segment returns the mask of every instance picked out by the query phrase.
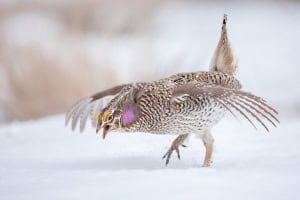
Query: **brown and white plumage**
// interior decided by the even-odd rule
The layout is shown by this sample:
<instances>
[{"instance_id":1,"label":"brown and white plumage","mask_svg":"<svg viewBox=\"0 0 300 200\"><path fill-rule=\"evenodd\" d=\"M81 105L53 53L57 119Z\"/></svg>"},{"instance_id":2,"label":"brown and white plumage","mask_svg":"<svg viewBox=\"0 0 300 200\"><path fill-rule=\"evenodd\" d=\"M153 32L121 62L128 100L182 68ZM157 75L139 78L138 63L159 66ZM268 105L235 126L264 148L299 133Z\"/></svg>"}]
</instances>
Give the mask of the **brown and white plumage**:
<instances>
[{"instance_id":1,"label":"brown and white plumage","mask_svg":"<svg viewBox=\"0 0 300 200\"><path fill-rule=\"evenodd\" d=\"M211 99L215 101L221 105L234 116L237 118L233 111L236 111L246 119L256 128L254 122L250 119L249 115L254 118L268 131L269 131L267 126L260 117L263 118L276 127L276 123L280 123L276 116L278 113L277 111L266 103L265 100L250 93L239 90L228 88L222 86L210 84L197 83L195 84L186 84L177 88L173 91L173 95L175 99L181 97L181 98L194 97L199 99L203 99L207 98Z\"/></svg>"},{"instance_id":2,"label":"brown and white plumage","mask_svg":"<svg viewBox=\"0 0 300 200\"><path fill-rule=\"evenodd\" d=\"M222 24L221 35L218 44L216 48L210 64L210 71L219 71L233 75L236 73L237 67L237 59L235 55L234 56L234 51L228 36L227 27L227 16L225 13L223 19Z\"/></svg>"},{"instance_id":3,"label":"brown and white plumage","mask_svg":"<svg viewBox=\"0 0 300 200\"><path fill-rule=\"evenodd\" d=\"M72 130L74 131L79 120L80 124L80 133L84 130L86 123L88 117L90 116L90 119L92 123L92 126L95 127L97 122L95 117L97 113L99 113L115 96L121 92L123 88L130 86L129 84L123 84L97 93L89 97L83 99L74 104L71 109L67 112L65 120L65 124L67 125L71 119L72 125Z\"/></svg>"},{"instance_id":4,"label":"brown and white plumage","mask_svg":"<svg viewBox=\"0 0 300 200\"><path fill-rule=\"evenodd\" d=\"M209 72L199 72L181 73L152 82L145 82L120 85L96 94L82 100L73 106L66 116L66 125L72 120L72 130L76 128L76 124L80 122L80 131L83 131L88 117L90 114L92 123L96 128L97 133L102 127L103 131L103 138L105 138L108 132L116 130L127 132L145 132L155 134L173 134L178 136L173 142L169 150L164 156L167 165L174 150L175 151L180 159L179 148L190 134L196 134L201 138L206 148L206 152L203 166L208 166L210 165L214 139L210 132L211 128L220 121L228 111L236 117L240 116L249 121L252 126L256 127L256 122L269 131L268 124L275 126L280 121L276 118L278 114L276 110L267 104L265 100L248 92L242 91L240 82L233 76L236 69L236 62L231 49L227 34L226 23L227 18L224 15L221 38L212 61L212 66ZM95 121L95 116L99 117Z\"/></svg>"}]
</instances>

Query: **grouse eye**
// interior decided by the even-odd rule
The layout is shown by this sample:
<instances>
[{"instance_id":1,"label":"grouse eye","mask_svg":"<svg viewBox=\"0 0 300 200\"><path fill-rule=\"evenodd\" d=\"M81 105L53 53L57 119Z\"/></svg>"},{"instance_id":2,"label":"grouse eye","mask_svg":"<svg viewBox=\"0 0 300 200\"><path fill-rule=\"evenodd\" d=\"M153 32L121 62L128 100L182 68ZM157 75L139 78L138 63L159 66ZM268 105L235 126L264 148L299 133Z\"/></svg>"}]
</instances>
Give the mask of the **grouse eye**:
<instances>
[{"instance_id":1,"label":"grouse eye","mask_svg":"<svg viewBox=\"0 0 300 200\"><path fill-rule=\"evenodd\" d=\"M113 117L111 114L108 118L108 121L110 121L114 118Z\"/></svg>"}]
</instances>

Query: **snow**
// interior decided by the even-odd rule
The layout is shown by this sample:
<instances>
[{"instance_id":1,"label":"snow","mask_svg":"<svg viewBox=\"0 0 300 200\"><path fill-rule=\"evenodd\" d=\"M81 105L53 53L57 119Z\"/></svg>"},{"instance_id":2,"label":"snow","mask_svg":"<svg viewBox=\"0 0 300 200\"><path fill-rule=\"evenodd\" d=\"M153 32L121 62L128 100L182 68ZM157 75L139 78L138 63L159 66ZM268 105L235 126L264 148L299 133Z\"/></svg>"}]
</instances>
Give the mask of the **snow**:
<instances>
[{"instance_id":1,"label":"snow","mask_svg":"<svg viewBox=\"0 0 300 200\"><path fill-rule=\"evenodd\" d=\"M216 141L216 150L214 158L214 162L210 168L200 168L204 154L204 149L200 140L192 137L185 144L189 147L181 149L182 160L177 160L176 156L172 157L170 163L167 167L161 157L167 150L175 136L160 136L142 133L109 133L105 141L89 127L83 135L64 127L64 116L54 116L39 120L22 123L18 122L0 127L0 200L21 199L140 199L282 199L296 199L300 197L298 190L300 159L299 136L300 120L283 121L279 127L272 129L271 133L266 133L263 129L255 130L248 124L238 122L228 116L213 130Z\"/></svg>"}]
</instances>

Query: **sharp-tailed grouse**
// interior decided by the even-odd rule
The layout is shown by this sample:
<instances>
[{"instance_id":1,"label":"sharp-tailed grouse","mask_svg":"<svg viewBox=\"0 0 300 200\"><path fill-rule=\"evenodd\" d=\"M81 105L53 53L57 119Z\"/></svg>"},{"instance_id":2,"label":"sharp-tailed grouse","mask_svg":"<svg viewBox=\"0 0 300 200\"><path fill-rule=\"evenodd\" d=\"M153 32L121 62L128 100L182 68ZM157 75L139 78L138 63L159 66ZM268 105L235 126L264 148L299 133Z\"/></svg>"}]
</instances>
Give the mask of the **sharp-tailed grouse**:
<instances>
[{"instance_id":1,"label":"sharp-tailed grouse","mask_svg":"<svg viewBox=\"0 0 300 200\"><path fill-rule=\"evenodd\" d=\"M179 148L190 134L196 134L203 140L206 150L203 166L210 166L214 140L210 130L216 124L220 121L228 111L235 116L237 114L243 117L247 120L255 127L253 119L260 124L268 131L266 121L275 126L279 121L277 118L277 111L267 104L265 100L250 93L242 91L240 82L234 76L237 67L237 63L227 35L227 17L224 15L222 26L221 37L212 59L209 72L203 72L181 73L152 82L143 82L120 85L85 98L74 105L66 115L66 123L67 125L71 118L73 131L79 121L80 123L80 131L83 131L88 117L90 114L92 123L96 128L97 132L103 128L103 138L105 138L108 132L116 130L126 132L143 132L157 134L173 134L178 136L173 142L169 150L162 158L166 158L166 165L169 161L172 153L175 150L180 159Z\"/></svg>"}]
</instances>

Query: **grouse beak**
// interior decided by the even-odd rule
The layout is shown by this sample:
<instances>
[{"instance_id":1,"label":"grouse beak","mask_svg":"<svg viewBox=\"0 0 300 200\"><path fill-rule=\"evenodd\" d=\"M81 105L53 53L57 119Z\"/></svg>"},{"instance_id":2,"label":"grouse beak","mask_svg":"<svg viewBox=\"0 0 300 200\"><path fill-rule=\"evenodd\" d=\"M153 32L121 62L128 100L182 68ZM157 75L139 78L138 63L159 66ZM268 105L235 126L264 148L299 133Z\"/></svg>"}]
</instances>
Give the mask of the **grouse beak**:
<instances>
[{"instance_id":1,"label":"grouse beak","mask_svg":"<svg viewBox=\"0 0 300 200\"><path fill-rule=\"evenodd\" d=\"M108 132L110 128L110 124L109 126L106 122L101 121L103 120L98 117L96 117L97 121L96 129L96 133L98 133L100 129L104 129L103 130L102 138L105 139Z\"/></svg>"},{"instance_id":2,"label":"grouse beak","mask_svg":"<svg viewBox=\"0 0 300 200\"><path fill-rule=\"evenodd\" d=\"M98 122L96 129L96 133L98 133L100 129L104 129L103 130L102 138L105 139L108 132L110 128L110 125L106 124L107 123Z\"/></svg>"},{"instance_id":3,"label":"grouse beak","mask_svg":"<svg viewBox=\"0 0 300 200\"><path fill-rule=\"evenodd\" d=\"M104 125L103 128L103 132L102 136L103 140L105 139L108 132L110 128L110 126L108 125Z\"/></svg>"}]
</instances>

